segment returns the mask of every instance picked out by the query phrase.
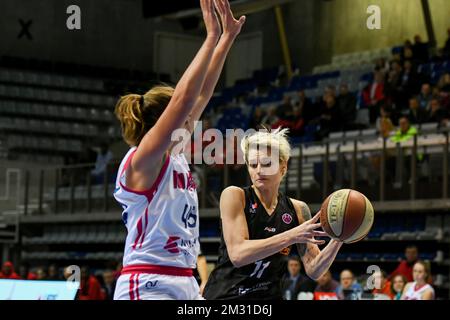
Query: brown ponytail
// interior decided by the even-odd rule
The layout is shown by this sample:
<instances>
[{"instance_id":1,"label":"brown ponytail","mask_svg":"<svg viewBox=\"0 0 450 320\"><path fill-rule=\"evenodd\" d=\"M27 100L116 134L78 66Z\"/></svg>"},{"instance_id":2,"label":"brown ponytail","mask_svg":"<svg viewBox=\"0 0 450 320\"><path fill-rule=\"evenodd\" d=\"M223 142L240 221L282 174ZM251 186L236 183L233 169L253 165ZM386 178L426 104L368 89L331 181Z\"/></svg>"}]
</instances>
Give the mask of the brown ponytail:
<instances>
[{"instance_id":1,"label":"brown ponytail","mask_svg":"<svg viewBox=\"0 0 450 320\"><path fill-rule=\"evenodd\" d=\"M156 86L142 96L135 94L129 94L120 98L115 108L115 114L121 124L122 131L122 135L126 143L131 146L137 146L145 135L155 124L167 106L173 94L174 89L169 86Z\"/></svg>"}]
</instances>

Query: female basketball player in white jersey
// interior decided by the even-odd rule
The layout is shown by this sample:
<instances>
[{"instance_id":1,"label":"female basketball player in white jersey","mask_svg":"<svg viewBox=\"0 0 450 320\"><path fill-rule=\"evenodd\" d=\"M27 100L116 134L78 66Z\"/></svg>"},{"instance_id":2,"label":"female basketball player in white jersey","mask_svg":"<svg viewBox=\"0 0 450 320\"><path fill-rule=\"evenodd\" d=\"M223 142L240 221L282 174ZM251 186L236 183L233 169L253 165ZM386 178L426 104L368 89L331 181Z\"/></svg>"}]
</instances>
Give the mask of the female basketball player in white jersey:
<instances>
[{"instance_id":1,"label":"female basketball player in white jersey","mask_svg":"<svg viewBox=\"0 0 450 320\"><path fill-rule=\"evenodd\" d=\"M240 32L246 17L234 20L228 0L200 0L203 17L208 35L199 51L175 88L164 86L156 86L142 96L133 94L122 97L116 107L116 114L121 123L124 140L132 147L120 165L114 196L123 208L123 220L128 230L123 261L123 269L118 280L114 298L118 300L163 299L200 299L199 288L193 274L199 250L198 238L199 234L198 201L195 186L184 154L173 154L172 147L176 144L170 140L173 131L180 128L186 128L192 133L195 121L199 119L213 93L228 53L236 37ZM222 31L215 12L215 7L222 23Z\"/></svg>"},{"instance_id":2,"label":"female basketball player in white jersey","mask_svg":"<svg viewBox=\"0 0 450 320\"><path fill-rule=\"evenodd\" d=\"M413 267L413 277L414 281L406 284L402 295L401 300L434 300L435 296L435 293L433 288L428 282L431 276L429 265L422 261L417 261Z\"/></svg>"},{"instance_id":3,"label":"female basketball player in white jersey","mask_svg":"<svg viewBox=\"0 0 450 320\"><path fill-rule=\"evenodd\" d=\"M342 245L339 241L333 240L321 251L317 245L325 242L314 238L318 236L327 236L326 232L315 230L320 227L319 213L312 218L308 206L303 202L290 198L279 192L280 183L287 172L287 166L290 155L290 146L286 137L287 129L282 130L278 129L272 132L258 132L246 137L242 140L241 147L251 180L252 185L244 188L231 186L223 191L220 200L220 211L222 223L222 234L218 264L209 277L204 293L205 299L282 299L280 280L286 269L286 257L289 253L292 245L296 244L307 275L313 279L318 279L328 270Z\"/></svg>"}]
</instances>

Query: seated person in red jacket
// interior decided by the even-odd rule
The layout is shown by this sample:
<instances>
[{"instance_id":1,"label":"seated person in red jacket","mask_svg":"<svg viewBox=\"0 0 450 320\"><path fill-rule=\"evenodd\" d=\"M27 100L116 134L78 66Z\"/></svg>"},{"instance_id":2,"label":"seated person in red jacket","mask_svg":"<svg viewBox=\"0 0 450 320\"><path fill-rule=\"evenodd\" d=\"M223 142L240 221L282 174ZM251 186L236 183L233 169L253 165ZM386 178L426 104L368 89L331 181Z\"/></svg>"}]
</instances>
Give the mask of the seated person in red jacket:
<instances>
[{"instance_id":1,"label":"seated person in red jacket","mask_svg":"<svg viewBox=\"0 0 450 320\"><path fill-rule=\"evenodd\" d=\"M385 87L384 74L377 70L374 74L374 81L367 86L363 91L362 94L363 105L369 109L370 113L370 121L373 125L379 115L381 102L385 99Z\"/></svg>"},{"instance_id":2,"label":"seated person in red jacket","mask_svg":"<svg viewBox=\"0 0 450 320\"><path fill-rule=\"evenodd\" d=\"M0 273L0 279L20 279L20 276L15 272L13 264L9 261L6 261L3 265L1 270Z\"/></svg>"},{"instance_id":3,"label":"seated person in red jacket","mask_svg":"<svg viewBox=\"0 0 450 320\"><path fill-rule=\"evenodd\" d=\"M81 277L80 286L77 297L77 300L105 300L105 295L101 287L100 283L95 276L90 274L88 267L81 267Z\"/></svg>"},{"instance_id":4,"label":"seated person in red jacket","mask_svg":"<svg viewBox=\"0 0 450 320\"><path fill-rule=\"evenodd\" d=\"M418 261L418 250L416 246L415 245L411 245L406 248L405 253L405 260L402 260L395 270L391 273L390 278L392 278L396 275L403 275L409 283L413 281L413 268L414 264Z\"/></svg>"}]
</instances>

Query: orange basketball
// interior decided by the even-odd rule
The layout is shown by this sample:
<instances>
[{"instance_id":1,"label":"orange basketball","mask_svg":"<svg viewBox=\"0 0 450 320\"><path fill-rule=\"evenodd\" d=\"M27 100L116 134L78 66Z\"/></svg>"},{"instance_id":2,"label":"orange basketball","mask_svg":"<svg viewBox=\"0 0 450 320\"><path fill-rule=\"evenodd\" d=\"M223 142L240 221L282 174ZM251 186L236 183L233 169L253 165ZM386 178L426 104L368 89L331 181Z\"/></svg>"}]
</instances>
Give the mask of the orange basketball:
<instances>
[{"instance_id":1,"label":"orange basketball","mask_svg":"<svg viewBox=\"0 0 450 320\"><path fill-rule=\"evenodd\" d=\"M346 243L352 243L360 241L369 233L374 221L374 210L372 205L368 199L361 193L357 191L349 189L342 189L331 194L323 203L321 207L320 221L323 229L331 238L337 239Z\"/></svg>"}]
</instances>

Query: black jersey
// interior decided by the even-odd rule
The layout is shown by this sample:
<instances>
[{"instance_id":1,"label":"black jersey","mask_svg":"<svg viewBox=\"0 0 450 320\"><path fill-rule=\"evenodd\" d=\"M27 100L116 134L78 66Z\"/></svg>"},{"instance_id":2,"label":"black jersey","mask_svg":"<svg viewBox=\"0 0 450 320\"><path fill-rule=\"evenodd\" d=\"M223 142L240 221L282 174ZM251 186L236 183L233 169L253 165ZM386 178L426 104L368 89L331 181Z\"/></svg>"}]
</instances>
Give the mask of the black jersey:
<instances>
[{"instance_id":1,"label":"black jersey","mask_svg":"<svg viewBox=\"0 0 450 320\"><path fill-rule=\"evenodd\" d=\"M230 261L222 232L219 253L219 258L216 268L212 271L204 291L204 297L207 299L246 299L271 300L282 299L281 284L281 278L286 271L287 263L286 256L290 253L290 248L286 248L275 254L266 258L238 268L234 266ZM268 238L293 228L299 225L298 218L294 207L290 199L279 192L278 203L273 213L269 216L264 207L259 200L252 187L244 187L245 195L245 213L249 234L249 239L252 240Z\"/></svg>"}]
</instances>

